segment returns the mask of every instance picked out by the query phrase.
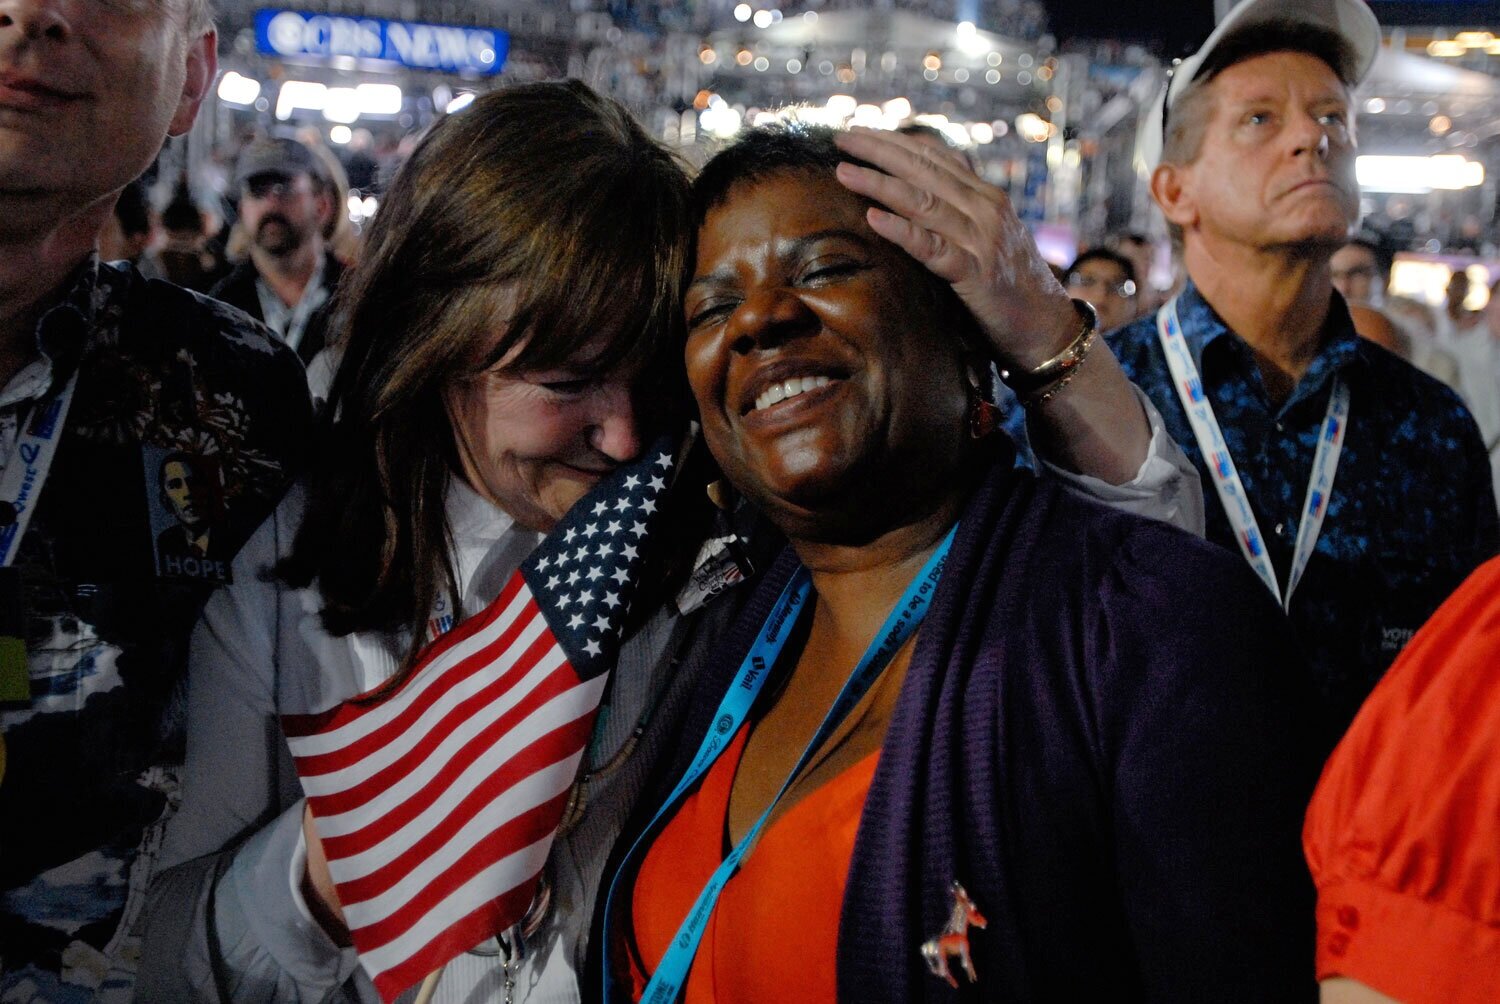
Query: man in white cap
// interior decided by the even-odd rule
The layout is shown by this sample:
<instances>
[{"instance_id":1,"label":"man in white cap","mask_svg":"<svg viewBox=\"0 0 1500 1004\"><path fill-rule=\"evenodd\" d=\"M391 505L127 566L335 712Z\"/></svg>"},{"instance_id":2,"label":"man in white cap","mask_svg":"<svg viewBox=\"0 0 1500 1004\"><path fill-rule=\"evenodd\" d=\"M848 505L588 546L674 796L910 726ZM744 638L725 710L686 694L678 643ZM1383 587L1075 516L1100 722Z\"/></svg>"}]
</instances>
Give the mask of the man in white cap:
<instances>
[{"instance_id":1,"label":"man in white cap","mask_svg":"<svg viewBox=\"0 0 1500 1004\"><path fill-rule=\"evenodd\" d=\"M1327 701L1329 739L1334 739L1410 636L1474 567L1497 550L1497 518L1485 454L1473 420L1454 392L1356 334L1344 301L1333 288L1330 261L1359 220L1351 91L1369 73L1380 44L1379 26L1363 0L1243 0L1196 53L1176 67L1147 139L1148 154L1158 157L1151 189L1181 247L1189 281L1181 296L1109 338L1126 374L1148 394L1203 475L1209 539L1240 552L1290 615Z\"/></svg>"},{"instance_id":2,"label":"man in white cap","mask_svg":"<svg viewBox=\"0 0 1500 1004\"><path fill-rule=\"evenodd\" d=\"M189 631L230 556L271 509L298 464L312 424L301 368L294 355L245 314L161 281L144 279L129 263L101 264L94 245L122 190L152 162L167 136L185 134L214 78L216 39L206 0L88 3L72 0L0 0L0 1001L59 1003L129 1000L140 942L135 923L181 767L186 651ZM215 560L164 560L156 544L165 530L183 522L164 494L162 471L176 466L197 472L193 503L196 538L214 540Z\"/></svg>"}]
</instances>

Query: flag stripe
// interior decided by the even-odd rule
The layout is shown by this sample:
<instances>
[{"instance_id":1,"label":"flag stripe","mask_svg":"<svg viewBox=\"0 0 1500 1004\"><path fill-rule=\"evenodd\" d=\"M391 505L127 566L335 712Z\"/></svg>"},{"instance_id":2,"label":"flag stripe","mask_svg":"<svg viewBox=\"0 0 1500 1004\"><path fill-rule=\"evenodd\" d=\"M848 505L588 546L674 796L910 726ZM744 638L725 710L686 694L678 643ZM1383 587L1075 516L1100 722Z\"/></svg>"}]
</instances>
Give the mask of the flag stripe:
<instances>
[{"instance_id":1,"label":"flag stripe","mask_svg":"<svg viewBox=\"0 0 1500 1004\"><path fill-rule=\"evenodd\" d=\"M439 896L418 889L413 895L421 904L414 904L410 916L421 918L407 926L398 937L359 952L368 965L381 969L397 963L431 937L431 931L444 926L446 918L466 915L488 898L514 887L511 882L516 874L537 876L543 867L551 842L551 833L531 844L519 846L500 857L492 857L491 863L466 883Z\"/></svg>"},{"instance_id":2,"label":"flag stripe","mask_svg":"<svg viewBox=\"0 0 1500 1004\"><path fill-rule=\"evenodd\" d=\"M380 704L367 706L384 709L379 717L364 712L356 719L342 724L339 732L290 740L293 755L310 770L328 771L320 766L320 758L337 756L349 747L367 751L398 735L401 727L411 727L414 721L477 668L499 653L521 633L528 629L537 613L530 592L522 585L518 594L512 597L504 619L492 622L484 631L473 634L461 644L449 649L440 661L419 668L405 687Z\"/></svg>"},{"instance_id":3,"label":"flag stripe","mask_svg":"<svg viewBox=\"0 0 1500 1004\"><path fill-rule=\"evenodd\" d=\"M326 853L339 859L348 872L334 876L342 882L370 874L396 857L388 844L410 843L432 829L431 814L460 812L475 790L486 790L490 777L504 773L512 759L523 757L554 730L593 710L585 705L592 688L581 689L571 668L565 664L550 675L547 685L536 689L537 700L496 720L468 744L460 762L438 764L439 774L432 782L393 792L394 808L348 832L324 840ZM548 702L574 688L567 703L573 705L571 716L564 713L566 705L548 706ZM315 816L319 810L316 802L312 803Z\"/></svg>"},{"instance_id":4,"label":"flag stripe","mask_svg":"<svg viewBox=\"0 0 1500 1004\"><path fill-rule=\"evenodd\" d=\"M533 880L543 862L526 856L515 857L505 854L512 848L530 846L550 835L566 802L568 787L564 785L552 798L512 818L442 870L420 880L414 874L410 883L386 896L386 910L373 902L357 913L370 921L358 929L367 953L393 944L407 932L431 925L440 926L451 911L445 913L439 906L453 896L462 896L481 873L491 873L480 892L494 893Z\"/></svg>"},{"instance_id":5,"label":"flag stripe","mask_svg":"<svg viewBox=\"0 0 1500 1004\"><path fill-rule=\"evenodd\" d=\"M388 864L363 876L338 881L340 900L346 912L391 890L409 876L416 882L425 867L440 871L503 829L507 815L532 812L569 788L574 777L566 771L574 753L556 748L557 741L575 739L580 730L592 724L591 715L548 734L529 751L529 762L518 763L473 797L487 800L471 809L464 818L444 819L441 824L395 856ZM502 808L494 804L499 797L506 799Z\"/></svg>"},{"instance_id":6,"label":"flag stripe","mask_svg":"<svg viewBox=\"0 0 1500 1004\"><path fill-rule=\"evenodd\" d=\"M475 734L528 695L564 658L548 634L543 634L522 651L497 679L493 677L499 668L491 667L471 685L485 689L470 695L440 718L427 720L398 746L399 759L392 761L390 752L378 751L361 762L331 774L305 778L303 788L311 799L324 799L324 816L333 817L372 801L382 790L412 778L424 778L434 755L455 752Z\"/></svg>"},{"instance_id":7,"label":"flag stripe","mask_svg":"<svg viewBox=\"0 0 1500 1004\"><path fill-rule=\"evenodd\" d=\"M444 928L419 948L412 950L401 960L378 972L373 981L385 1001L393 1000L408 988L416 985L440 964L465 952L512 925L515 918L522 916L530 904L532 895L530 885L512 888ZM369 972L373 967L363 957L361 961ZM424 930L419 933L425 936L432 932Z\"/></svg>"},{"instance_id":8,"label":"flag stripe","mask_svg":"<svg viewBox=\"0 0 1500 1004\"><path fill-rule=\"evenodd\" d=\"M281 717L283 733L290 739L326 740L327 748L336 748L343 743L341 730L354 722L372 716L378 725L389 712L390 701L366 703L363 699L369 696L373 689L324 712L309 714L288 714ZM418 659L419 664L433 664L454 648L490 626L508 612L512 601L521 590L526 589L524 579L518 572L509 579L499 595L485 610L469 618L427 647Z\"/></svg>"},{"instance_id":9,"label":"flag stripe","mask_svg":"<svg viewBox=\"0 0 1500 1004\"><path fill-rule=\"evenodd\" d=\"M445 675L437 685L427 688L420 703L403 710L397 718L341 750L310 755L299 749L292 750L302 776L325 787L343 783L335 775L352 770L355 776L371 774L409 754L423 738L431 734L442 721L483 699L483 691L494 687L496 661L514 651L523 652L534 646L540 636L542 645L555 644L534 604L526 605L519 620L501 636L453 665L434 669Z\"/></svg>"}]
</instances>

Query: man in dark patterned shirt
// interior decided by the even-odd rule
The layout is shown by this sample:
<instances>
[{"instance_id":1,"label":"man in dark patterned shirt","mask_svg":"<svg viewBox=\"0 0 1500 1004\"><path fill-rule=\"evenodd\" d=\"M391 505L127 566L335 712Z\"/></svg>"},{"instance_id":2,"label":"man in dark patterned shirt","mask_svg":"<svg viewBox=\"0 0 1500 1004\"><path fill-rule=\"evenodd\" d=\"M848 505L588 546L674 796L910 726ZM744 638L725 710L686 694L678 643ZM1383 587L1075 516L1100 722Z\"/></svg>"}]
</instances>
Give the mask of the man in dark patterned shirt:
<instances>
[{"instance_id":1,"label":"man in dark patterned shirt","mask_svg":"<svg viewBox=\"0 0 1500 1004\"><path fill-rule=\"evenodd\" d=\"M134 920L176 792L187 636L210 590L228 577L228 559L270 510L297 464L312 421L301 366L293 354L239 311L96 259L94 241L120 190L147 167L167 135L185 133L214 75L216 39L204 0L138 0L84 5L66 0L0 0L0 999L8 1003L129 1000L138 945Z\"/></svg>"},{"instance_id":2,"label":"man in dark patterned shirt","mask_svg":"<svg viewBox=\"0 0 1500 1004\"><path fill-rule=\"evenodd\" d=\"M1164 141L1151 188L1181 244L1190 282L1175 303L1116 332L1109 340L1127 374L1151 397L1204 478L1208 538L1242 553L1287 608L1327 699L1331 733L1342 732L1362 700L1411 635L1469 571L1497 550L1497 513L1482 445L1472 418L1452 391L1384 350L1357 337L1344 301L1332 288L1330 260L1358 220L1351 90L1368 70L1379 44L1379 26L1360 0L1247 0L1236 7L1197 53L1177 67L1164 100Z\"/></svg>"}]
</instances>

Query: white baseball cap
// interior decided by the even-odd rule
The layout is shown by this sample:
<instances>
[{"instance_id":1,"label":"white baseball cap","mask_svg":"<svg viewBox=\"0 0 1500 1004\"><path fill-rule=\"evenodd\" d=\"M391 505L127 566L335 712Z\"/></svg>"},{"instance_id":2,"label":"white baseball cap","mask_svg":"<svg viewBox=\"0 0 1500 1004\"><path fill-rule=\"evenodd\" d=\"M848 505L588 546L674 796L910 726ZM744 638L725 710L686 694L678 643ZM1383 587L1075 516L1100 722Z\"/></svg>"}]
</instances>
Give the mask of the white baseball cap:
<instances>
[{"instance_id":1,"label":"white baseball cap","mask_svg":"<svg viewBox=\"0 0 1500 1004\"><path fill-rule=\"evenodd\" d=\"M1268 23L1307 25L1334 33L1348 45L1353 61L1351 66L1338 68L1351 86L1359 86L1370 72L1381 44L1380 25L1365 0L1241 0L1215 28L1200 48L1173 68L1167 85L1149 113L1141 138L1141 153L1147 164L1154 167L1161 156L1167 113L1198 74L1200 69L1227 37L1251 26Z\"/></svg>"}]
</instances>

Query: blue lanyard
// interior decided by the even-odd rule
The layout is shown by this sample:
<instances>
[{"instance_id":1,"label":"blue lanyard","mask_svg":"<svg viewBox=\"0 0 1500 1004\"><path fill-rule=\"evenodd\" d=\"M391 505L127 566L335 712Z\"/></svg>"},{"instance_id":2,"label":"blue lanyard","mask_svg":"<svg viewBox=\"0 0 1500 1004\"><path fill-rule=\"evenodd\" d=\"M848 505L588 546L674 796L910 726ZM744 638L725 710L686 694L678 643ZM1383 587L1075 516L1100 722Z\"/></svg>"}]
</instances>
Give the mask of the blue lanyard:
<instances>
[{"instance_id":1,"label":"blue lanyard","mask_svg":"<svg viewBox=\"0 0 1500 1004\"><path fill-rule=\"evenodd\" d=\"M641 1000L650 1004L668 1004L676 1000L686 980L709 919L722 890L750 852L774 808L810 760L863 697L899 649L913 635L927 613L956 531L952 528L905 591L853 671L796 764L769 805L708 880L645 989ZM715 713L714 722L687 771L629 851L611 881L606 901L605 959L608 955L607 923L611 917L619 879L642 846L683 795L709 770L743 723L812 595L811 577L805 568L799 568L783 591ZM609 1000L609 974L606 960L604 977L605 999Z\"/></svg>"}]
</instances>

